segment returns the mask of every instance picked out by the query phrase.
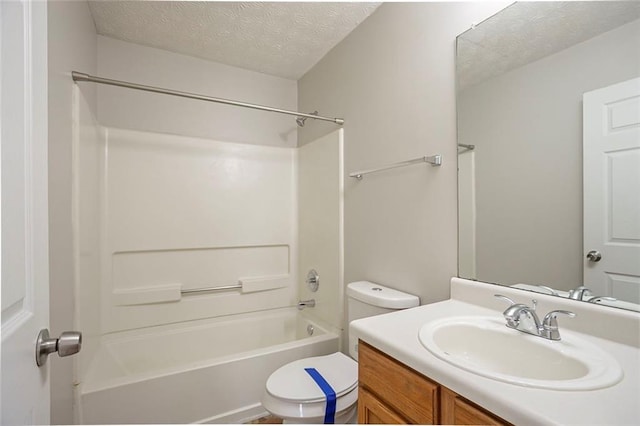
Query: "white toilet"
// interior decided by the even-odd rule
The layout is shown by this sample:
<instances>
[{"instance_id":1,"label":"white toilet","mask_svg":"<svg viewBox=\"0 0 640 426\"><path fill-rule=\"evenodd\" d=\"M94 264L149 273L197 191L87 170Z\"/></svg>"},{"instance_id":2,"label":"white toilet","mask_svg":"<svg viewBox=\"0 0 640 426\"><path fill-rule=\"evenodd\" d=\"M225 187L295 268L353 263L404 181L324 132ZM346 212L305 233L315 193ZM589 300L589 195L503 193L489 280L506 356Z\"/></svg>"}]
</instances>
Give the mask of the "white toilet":
<instances>
[{"instance_id":1,"label":"white toilet","mask_svg":"<svg viewBox=\"0 0 640 426\"><path fill-rule=\"evenodd\" d=\"M336 393L335 424L357 423L357 411L358 372L357 361L357 336L349 336L349 357L340 352L323 356L306 358L294 361L279 368L268 378L262 400L263 407L272 414L283 419L287 423L295 423L320 424L324 423L327 397L322 389L305 370L305 368L315 368ZM348 284L346 293L348 302L347 309L348 321L414 307L419 305L419 297L366 281L361 281Z\"/></svg>"}]
</instances>

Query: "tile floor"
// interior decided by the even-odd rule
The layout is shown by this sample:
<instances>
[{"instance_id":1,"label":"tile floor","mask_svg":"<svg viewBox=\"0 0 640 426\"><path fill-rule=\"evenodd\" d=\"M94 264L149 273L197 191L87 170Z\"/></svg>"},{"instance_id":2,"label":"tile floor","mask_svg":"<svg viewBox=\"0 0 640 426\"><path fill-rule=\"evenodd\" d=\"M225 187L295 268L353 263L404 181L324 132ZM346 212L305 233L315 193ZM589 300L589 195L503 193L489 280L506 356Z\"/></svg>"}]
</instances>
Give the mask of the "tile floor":
<instances>
[{"instance_id":1,"label":"tile floor","mask_svg":"<svg viewBox=\"0 0 640 426\"><path fill-rule=\"evenodd\" d=\"M282 424L283 420L282 419L272 415L267 415L269 416L262 417L249 422L248 424Z\"/></svg>"}]
</instances>

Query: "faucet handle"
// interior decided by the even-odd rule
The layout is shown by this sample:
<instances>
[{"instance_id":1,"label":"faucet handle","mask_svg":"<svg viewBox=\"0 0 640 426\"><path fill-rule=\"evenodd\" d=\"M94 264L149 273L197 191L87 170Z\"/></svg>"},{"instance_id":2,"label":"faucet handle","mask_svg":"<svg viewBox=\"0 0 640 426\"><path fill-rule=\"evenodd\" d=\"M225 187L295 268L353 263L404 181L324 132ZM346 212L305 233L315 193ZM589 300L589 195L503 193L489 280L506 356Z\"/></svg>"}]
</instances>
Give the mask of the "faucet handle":
<instances>
[{"instance_id":1,"label":"faucet handle","mask_svg":"<svg viewBox=\"0 0 640 426\"><path fill-rule=\"evenodd\" d=\"M522 309L527 307L526 305L517 303L510 298L500 294L495 294L494 296L501 299L505 300L510 303L510 306L502 313L507 322L508 327L516 329L520 322L520 317L522 313Z\"/></svg>"},{"instance_id":2,"label":"faucet handle","mask_svg":"<svg viewBox=\"0 0 640 426\"><path fill-rule=\"evenodd\" d=\"M499 294L494 294L494 297L508 301L511 305L515 305L517 303L510 298L506 296Z\"/></svg>"},{"instance_id":3,"label":"faucet handle","mask_svg":"<svg viewBox=\"0 0 640 426\"><path fill-rule=\"evenodd\" d=\"M562 310L554 310L550 312L544 317L543 324L544 325L549 325L553 322L556 321L556 327L557 325L557 314L561 314L566 315L572 318L577 316L576 315L576 314L570 311Z\"/></svg>"},{"instance_id":4,"label":"faucet handle","mask_svg":"<svg viewBox=\"0 0 640 426\"><path fill-rule=\"evenodd\" d=\"M542 285L538 285L536 286L548 292L552 295L555 296L559 296L559 294L557 291L550 287Z\"/></svg>"},{"instance_id":5,"label":"faucet handle","mask_svg":"<svg viewBox=\"0 0 640 426\"><path fill-rule=\"evenodd\" d=\"M562 310L555 310L550 312L544 317L543 321L542 326L547 338L551 340L560 340L560 335L558 329L557 314L561 314L566 315L572 318L576 316L576 314L570 311Z\"/></svg>"},{"instance_id":6,"label":"faucet handle","mask_svg":"<svg viewBox=\"0 0 640 426\"><path fill-rule=\"evenodd\" d=\"M613 297L607 296L596 296L589 298L587 301L590 303L598 304L603 301L617 301L617 299Z\"/></svg>"}]
</instances>

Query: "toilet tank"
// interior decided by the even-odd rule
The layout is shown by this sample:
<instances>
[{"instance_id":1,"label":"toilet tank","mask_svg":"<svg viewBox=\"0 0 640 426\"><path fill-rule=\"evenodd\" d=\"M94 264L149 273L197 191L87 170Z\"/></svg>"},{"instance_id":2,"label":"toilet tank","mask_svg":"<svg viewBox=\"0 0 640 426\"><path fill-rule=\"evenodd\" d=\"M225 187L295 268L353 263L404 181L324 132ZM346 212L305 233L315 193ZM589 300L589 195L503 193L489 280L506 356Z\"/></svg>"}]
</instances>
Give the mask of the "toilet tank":
<instances>
[{"instance_id":1,"label":"toilet tank","mask_svg":"<svg viewBox=\"0 0 640 426\"><path fill-rule=\"evenodd\" d=\"M348 322L358 319L414 307L419 306L419 297L368 281L353 282L348 284L346 292L347 296L347 314ZM349 353L353 358L357 360L357 345L358 337L349 335Z\"/></svg>"}]
</instances>

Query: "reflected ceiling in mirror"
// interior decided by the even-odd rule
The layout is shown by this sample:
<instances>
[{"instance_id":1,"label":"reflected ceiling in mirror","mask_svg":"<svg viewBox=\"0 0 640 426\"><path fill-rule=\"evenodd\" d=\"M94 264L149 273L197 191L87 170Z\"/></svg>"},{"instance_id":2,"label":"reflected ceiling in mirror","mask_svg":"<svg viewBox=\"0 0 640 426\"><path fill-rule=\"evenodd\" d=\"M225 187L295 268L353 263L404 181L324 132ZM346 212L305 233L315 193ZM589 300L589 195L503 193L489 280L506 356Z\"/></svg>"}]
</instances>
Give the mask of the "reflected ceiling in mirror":
<instances>
[{"instance_id":1,"label":"reflected ceiling in mirror","mask_svg":"<svg viewBox=\"0 0 640 426\"><path fill-rule=\"evenodd\" d=\"M548 56L632 21L640 18L640 3L632 1L610 2L591 2L578 1L574 2L527 2L514 4L461 35L457 39L457 78L459 90Z\"/></svg>"},{"instance_id":2,"label":"reflected ceiling in mirror","mask_svg":"<svg viewBox=\"0 0 640 426\"><path fill-rule=\"evenodd\" d=\"M552 291L564 296L632 309L640 302L640 194L640 150L640 92L640 48L640 2L535 2L515 3L457 38L457 72L458 144L475 147L459 149L459 276L548 293ZM588 260L584 255L593 250L600 252L603 258L598 262ZM616 139L604 140L598 134L614 135ZM617 264L626 257L628 266ZM621 254L619 247L630 249Z\"/></svg>"}]
</instances>

